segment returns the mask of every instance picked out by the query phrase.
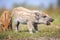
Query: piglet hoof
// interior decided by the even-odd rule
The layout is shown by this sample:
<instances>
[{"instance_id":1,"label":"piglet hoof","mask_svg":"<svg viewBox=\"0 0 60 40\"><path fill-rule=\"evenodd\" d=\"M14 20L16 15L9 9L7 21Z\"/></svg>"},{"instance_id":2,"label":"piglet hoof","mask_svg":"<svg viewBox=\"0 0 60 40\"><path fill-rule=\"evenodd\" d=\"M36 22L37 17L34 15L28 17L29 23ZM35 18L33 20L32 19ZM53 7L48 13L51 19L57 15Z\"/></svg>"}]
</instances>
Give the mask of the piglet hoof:
<instances>
[{"instance_id":1,"label":"piglet hoof","mask_svg":"<svg viewBox=\"0 0 60 40\"><path fill-rule=\"evenodd\" d=\"M33 32L30 32L30 34L33 34Z\"/></svg>"},{"instance_id":2,"label":"piglet hoof","mask_svg":"<svg viewBox=\"0 0 60 40\"><path fill-rule=\"evenodd\" d=\"M38 33L38 31L35 32Z\"/></svg>"}]
</instances>

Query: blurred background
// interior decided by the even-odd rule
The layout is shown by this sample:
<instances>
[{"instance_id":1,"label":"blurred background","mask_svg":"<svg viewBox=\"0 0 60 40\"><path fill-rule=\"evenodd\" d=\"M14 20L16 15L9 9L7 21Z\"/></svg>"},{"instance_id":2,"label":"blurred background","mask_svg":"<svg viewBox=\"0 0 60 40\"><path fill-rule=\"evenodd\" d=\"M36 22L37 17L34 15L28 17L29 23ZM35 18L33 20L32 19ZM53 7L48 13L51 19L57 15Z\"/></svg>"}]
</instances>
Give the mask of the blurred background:
<instances>
[{"instance_id":1,"label":"blurred background","mask_svg":"<svg viewBox=\"0 0 60 40\"><path fill-rule=\"evenodd\" d=\"M52 23L52 25L50 25L49 27L45 25L39 25L40 26L39 29L41 32L37 34L34 34L32 37L35 35L37 35L35 37L37 37L37 36L39 37L39 36L54 36L54 37L59 37L60 38L60 0L0 0L0 16L3 13L3 11L7 9L7 10L10 10L10 13L14 7L15 8L15 7L24 7L33 10L34 9L34 10L41 10L47 13L48 15L55 19L55 21ZM29 36L30 37L31 35L29 35L27 32L28 36L25 34L25 32L22 33L22 35L19 35L23 37L26 37L27 36L28 37ZM0 38L5 37L6 37L1 35ZM20 28L20 31L22 29L23 30L23 28ZM26 30L26 28L24 27L24 30ZM18 34L15 34L19 36ZM24 34L24 36L22 36ZM44 33L46 33L44 34ZM2 33L1 33L2 34ZM21 33L20 33L21 34ZM4 35L5 35L5 34Z\"/></svg>"},{"instance_id":2,"label":"blurred background","mask_svg":"<svg viewBox=\"0 0 60 40\"><path fill-rule=\"evenodd\" d=\"M43 0L45 1L41 0L17 0L19 1L15 0L0 0L0 9L3 9L1 8L5 9L9 9L9 10L15 7L21 6L29 8L33 9L31 8L34 7L32 8L42 9L49 9L49 8L53 9L51 8L56 9L60 7L60 0Z\"/></svg>"}]
</instances>

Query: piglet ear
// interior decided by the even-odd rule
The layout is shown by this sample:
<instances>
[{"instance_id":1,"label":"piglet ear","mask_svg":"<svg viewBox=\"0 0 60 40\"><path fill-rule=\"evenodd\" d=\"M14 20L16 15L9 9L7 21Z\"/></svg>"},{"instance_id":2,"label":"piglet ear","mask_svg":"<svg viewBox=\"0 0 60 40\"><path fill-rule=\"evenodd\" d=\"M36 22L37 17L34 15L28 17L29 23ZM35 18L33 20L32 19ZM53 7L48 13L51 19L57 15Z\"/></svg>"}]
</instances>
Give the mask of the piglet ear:
<instances>
[{"instance_id":1,"label":"piglet ear","mask_svg":"<svg viewBox=\"0 0 60 40\"><path fill-rule=\"evenodd\" d=\"M34 12L35 15L38 16L39 16L39 13L38 12Z\"/></svg>"},{"instance_id":2,"label":"piglet ear","mask_svg":"<svg viewBox=\"0 0 60 40\"><path fill-rule=\"evenodd\" d=\"M39 20L39 13L38 12L34 12L35 16L36 19Z\"/></svg>"}]
</instances>

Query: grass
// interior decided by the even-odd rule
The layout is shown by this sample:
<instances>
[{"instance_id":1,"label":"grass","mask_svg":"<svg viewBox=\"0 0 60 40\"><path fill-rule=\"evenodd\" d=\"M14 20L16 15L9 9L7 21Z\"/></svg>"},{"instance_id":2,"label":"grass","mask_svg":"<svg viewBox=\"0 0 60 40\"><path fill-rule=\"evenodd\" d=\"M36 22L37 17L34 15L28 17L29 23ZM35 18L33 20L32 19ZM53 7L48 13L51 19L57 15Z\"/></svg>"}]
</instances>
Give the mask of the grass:
<instances>
[{"instance_id":1,"label":"grass","mask_svg":"<svg viewBox=\"0 0 60 40\"><path fill-rule=\"evenodd\" d=\"M21 25L20 29L21 30L16 33L13 31L9 31L1 32L0 35L0 39L4 39L9 38L9 36L14 39L25 38L32 38L45 37L60 37L60 36L57 35L60 35L60 28L56 28L56 27L51 25L51 28L50 26L42 25L38 25L39 32L37 33L30 34L28 31L27 26L26 25L22 25ZM25 27L23 28L22 26L23 26Z\"/></svg>"},{"instance_id":2,"label":"grass","mask_svg":"<svg viewBox=\"0 0 60 40\"><path fill-rule=\"evenodd\" d=\"M3 32L0 32L0 38L1 40L6 39L12 38L12 40L21 39L26 38L24 39L29 38L33 38L46 37L56 37L60 38L60 14L57 13L53 14L55 13L51 14L52 16L53 18L54 16L55 21L53 23L52 22L50 26L48 26L41 24L38 25L39 32L37 33L30 34L28 30L27 25L20 24L19 29L21 29L17 32L11 31L11 30ZM34 32L34 29L33 30Z\"/></svg>"}]
</instances>

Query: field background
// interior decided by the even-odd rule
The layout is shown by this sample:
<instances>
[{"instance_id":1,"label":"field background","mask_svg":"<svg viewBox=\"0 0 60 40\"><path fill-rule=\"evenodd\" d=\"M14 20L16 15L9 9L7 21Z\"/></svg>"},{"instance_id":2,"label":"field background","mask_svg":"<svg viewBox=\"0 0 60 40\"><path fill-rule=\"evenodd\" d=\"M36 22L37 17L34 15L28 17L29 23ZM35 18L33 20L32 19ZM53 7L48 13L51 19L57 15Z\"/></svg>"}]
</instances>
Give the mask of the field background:
<instances>
[{"instance_id":1,"label":"field background","mask_svg":"<svg viewBox=\"0 0 60 40\"><path fill-rule=\"evenodd\" d=\"M47 8L46 9L42 7L33 5L26 5L26 2L28 1L26 1L21 4L14 3L14 5L10 8L12 9L8 9L10 12L11 14L12 12L12 10L13 8L22 6L23 7L33 10L33 9L36 10L41 10L45 12L50 16L55 19L53 23L50 24L52 25L46 26L48 25L39 24L38 27L39 32L37 33L35 33L33 28L33 31L34 33L32 34L30 34L28 30L27 25L20 24L19 26L19 30L16 34L13 30L3 31L1 29L1 25L0 28L0 40L60 40L60 4L59 6L60 1L58 0L58 2L56 3L58 3L55 9L52 4L48 4L51 5ZM7 8L6 9L4 5L3 7L0 7L0 17L5 9L6 11L7 9Z\"/></svg>"}]
</instances>

